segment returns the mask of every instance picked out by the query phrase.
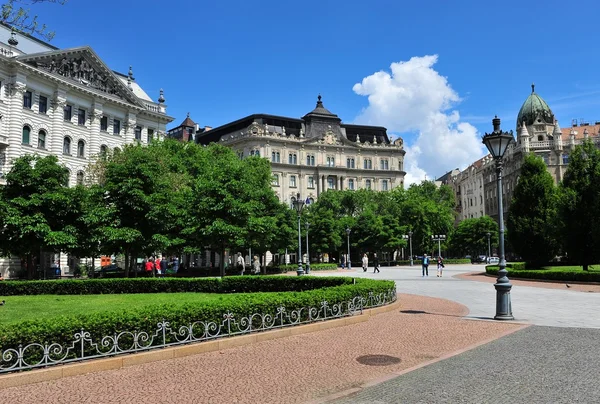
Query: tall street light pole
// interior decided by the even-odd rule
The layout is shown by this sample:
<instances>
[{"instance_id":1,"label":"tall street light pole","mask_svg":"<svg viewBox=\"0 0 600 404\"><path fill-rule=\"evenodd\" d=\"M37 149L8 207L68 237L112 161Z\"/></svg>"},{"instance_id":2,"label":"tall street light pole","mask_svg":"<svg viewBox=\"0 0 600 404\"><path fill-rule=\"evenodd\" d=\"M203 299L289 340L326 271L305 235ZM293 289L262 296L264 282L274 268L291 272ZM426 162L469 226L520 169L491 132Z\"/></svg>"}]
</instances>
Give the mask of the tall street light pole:
<instances>
[{"instance_id":1,"label":"tall street light pole","mask_svg":"<svg viewBox=\"0 0 600 404\"><path fill-rule=\"evenodd\" d=\"M412 238L413 232L411 231L409 231L407 235L404 235L402 236L404 240L408 239L409 241L409 245L410 251L409 249L410 257L410 266L413 266L413 261L412 242Z\"/></svg>"},{"instance_id":2,"label":"tall street light pole","mask_svg":"<svg viewBox=\"0 0 600 404\"><path fill-rule=\"evenodd\" d=\"M488 262L489 264L489 259L491 256L491 234L492 233L488 232L485 234L487 235L488 243Z\"/></svg>"},{"instance_id":3,"label":"tall street light pole","mask_svg":"<svg viewBox=\"0 0 600 404\"><path fill-rule=\"evenodd\" d=\"M433 241L437 241L438 243L438 257L441 257L441 241L442 241L446 239L446 235L432 235L431 237Z\"/></svg>"},{"instance_id":4,"label":"tall street light pole","mask_svg":"<svg viewBox=\"0 0 600 404\"><path fill-rule=\"evenodd\" d=\"M292 203L294 207L297 212L298 224L298 264L297 275L300 276L304 274L304 271L302 265L301 237L301 213L305 202L301 198L299 193L297 193L297 197Z\"/></svg>"},{"instance_id":5,"label":"tall street light pole","mask_svg":"<svg viewBox=\"0 0 600 404\"><path fill-rule=\"evenodd\" d=\"M501 120L496 116L492 121L494 129L492 133L485 133L482 141L486 146L494 159L496 164L497 184L498 213L499 235L499 252L500 258L497 282L494 286L497 292L496 305L496 314L494 318L497 320L513 320L510 291L512 286L507 276L504 243L504 233L502 180L503 160L504 155L509 145L514 141L513 132L502 132L500 125Z\"/></svg>"},{"instance_id":6,"label":"tall street light pole","mask_svg":"<svg viewBox=\"0 0 600 404\"><path fill-rule=\"evenodd\" d=\"M350 245L349 238L351 231L351 229L350 228L346 228L347 238L347 261L347 267L350 271L351 267L350 250Z\"/></svg>"},{"instance_id":7,"label":"tall street light pole","mask_svg":"<svg viewBox=\"0 0 600 404\"><path fill-rule=\"evenodd\" d=\"M308 274L310 273L310 257L309 252L308 235L310 224L309 222L305 222L306 234L306 252L307 258L305 268L305 273Z\"/></svg>"}]
</instances>

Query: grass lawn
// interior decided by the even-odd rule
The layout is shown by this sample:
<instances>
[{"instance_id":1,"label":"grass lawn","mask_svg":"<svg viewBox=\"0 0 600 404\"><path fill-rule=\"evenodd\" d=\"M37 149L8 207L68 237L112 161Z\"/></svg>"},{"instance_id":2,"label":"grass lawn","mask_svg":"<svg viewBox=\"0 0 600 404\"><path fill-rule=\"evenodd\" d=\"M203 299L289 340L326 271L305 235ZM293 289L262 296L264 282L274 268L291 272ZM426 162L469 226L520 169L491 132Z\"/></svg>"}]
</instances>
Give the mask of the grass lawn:
<instances>
[{"instance_id":1,"label":"grass lawn","mask_svg":"<svg viewBox=\"0 0 600 404\"><path fill-rule=\"evenodd\" d=\"M6 304L0 307L0 324L9 324L29 320L67 315L77 315L119 310L126 310L130 308L138 308L142 306L169 304L194 304L203 303L213 300L220 300L224 296L220 294L196 293L156 293L154 294L116 294L94 295L45 295L0 297L0 301L5 300Z\"/></svg>"}]
</instances>

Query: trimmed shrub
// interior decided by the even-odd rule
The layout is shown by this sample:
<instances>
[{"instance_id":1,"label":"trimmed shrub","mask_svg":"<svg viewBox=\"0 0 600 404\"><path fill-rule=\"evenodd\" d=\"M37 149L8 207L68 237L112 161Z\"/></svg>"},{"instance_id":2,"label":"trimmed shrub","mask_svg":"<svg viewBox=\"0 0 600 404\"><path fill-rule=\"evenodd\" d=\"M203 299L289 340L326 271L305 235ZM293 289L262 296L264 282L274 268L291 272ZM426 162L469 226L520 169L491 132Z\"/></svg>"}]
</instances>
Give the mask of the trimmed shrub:
<instances>
[{"instance_id":1,"label":"trimmed shrub","mask_svg":"<svg viewBox=\"0 0 600 404\"><path fill-rule=\"evenodd\" d=\"M370 293L387 293L395 289L395 283L392 281L357 279L354 285L352 278L318 278L306 277L306 283L296 283L295 286L314 287L314 290L280 292L274 293L231 294L223 295L221 299L197 305L188 305L178 304L176 300L171 304L149 305L143 307L85 315L53 317L0 326L0 353L8 349L16 349L20 344L27 345L35 342L42 344L57 343L68 347L74 339L74 335L82 329L90 333L90 337L97 342L103 337L117 334L122 331L145 331L151 336L156 329L157 322L167 320L174 331L195 321L222 323L224 313L231 313L236 319L255 313L275 314L278 308L283 307L289 311L309 306L318 307L325 301L330 305L352 300L356 296L368 297ZM266 277L260 286L267 289L282 289L284 284L289 287L292 283L283 282L285 277ZM226 279L228 290L250 288L248 284L232 278ZM312 282L312 279L335 280L330 282ZM36 360L36 355L32 354L29 360ZM328 283L331 287L322 287ZM123 340L123 347L128 341Z\"/></svg>"},{"instance_id":2,"label":"trimmed shrub","mask_svg":"<svg viewBox=\"0 0 600 404\"><path fill-rule=\"evenodd\" d=\"M329 270L337 270L339 266L335 263L315 263L310 265L310 271ZM277 268L284 272L295 271L299 268L297 264L287 264L285 265L279 265ZM304 264L302 268L305 268Z\"/></svg>"},{"instance_id":3,"label":"trimmed shrub","mask_svg":"<svg viewBox=\"0 0 600 404\"><path fill-rule=\"evenodd\" d=\"M29 295L40 295L44 294L55 295L117 294L126 293L172 293L183 292L216 293L267 292L301 291L352 283L352 278L332 277L300 277L280 276L260 277L238 276L222 278L127 278L105 279L70 280L28 281L6 281L0 282L0 296Z\"/></svg>"},{"instance_id":4,"label":"trimmed shrub","mask_svg":"<svg viewBox=\"0 0 600 404\"><path fill-rule=\"evenodd\" d=\"M556 269L552 270L546 269L542 269L530 270L524 269L524 263L516 263L521 265L516 269L508 264L507 263L508 278L520 278L542 280L568 281L587 282L600 282L600 272L574 271L561 271ZM486 274L497 275L499 268L497 265L491 265L486 267Z\"/></svg>"}]
</instances>

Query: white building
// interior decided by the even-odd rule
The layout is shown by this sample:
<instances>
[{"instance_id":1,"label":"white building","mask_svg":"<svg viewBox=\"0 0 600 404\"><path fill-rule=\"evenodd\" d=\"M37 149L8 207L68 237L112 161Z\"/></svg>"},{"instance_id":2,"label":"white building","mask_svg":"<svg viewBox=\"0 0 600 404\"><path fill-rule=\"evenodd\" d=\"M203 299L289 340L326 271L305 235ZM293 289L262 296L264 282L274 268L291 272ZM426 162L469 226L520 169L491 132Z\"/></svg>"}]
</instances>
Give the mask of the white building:
<instances>
[{"instance_id":1,"label":"white building","mask_svg":"<svg viewBox=\"0 0 600 404\"><path fill-rule=\"evenodd\" d=\"M70 171L70 184L82 183L91 157L109 149L113 149L136 141L146 145L153 138L162 138L166 132L166 127L173 119L167 115L162 89L156 103L151 99L135 80L131 67L126 75L111 70L89 46L60 49L25 34L16 33L6 26L0 24L0 185L5 183L5 174L10 171L13 160L26 154L55 155ZM15 270L21 266L18 257L10 260L0 258L0 274L6 277L10 275L8 270ZM60 254L61 267L64 275L70 272L68 259L64 254ZM48 256L43 260L50 261L57 258Z\"/></svg>"}]
</instances>

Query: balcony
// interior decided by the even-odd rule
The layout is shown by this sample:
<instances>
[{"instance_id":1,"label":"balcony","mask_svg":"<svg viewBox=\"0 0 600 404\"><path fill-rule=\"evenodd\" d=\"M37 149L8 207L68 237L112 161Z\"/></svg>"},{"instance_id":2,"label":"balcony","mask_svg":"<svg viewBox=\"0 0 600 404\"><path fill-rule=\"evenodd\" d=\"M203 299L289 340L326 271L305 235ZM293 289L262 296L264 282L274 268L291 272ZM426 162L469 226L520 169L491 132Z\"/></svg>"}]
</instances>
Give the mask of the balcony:
<instances>
[{"instance_id":1,"label":"balcony","mask_svg":"<svg viewBox=\"0 0 600 404\"><path fill-rule=\"evenodd\" d=\"M146 102L144 104L147 110L156 113L160 113L164 114L165 113L165 109L164 106L160 106L159 104Z\"/></svg>"},{"instance_id":2,"label":"balcony","mask_svg":"<svg viewBox=\"0 0 600 404\"><path fill-rule=\"evenodd\" d=\"M552 140L549 140L545 141L534 141L530 142L530 149L539 149L543 150L552 149L554 146L554 141Z\"/></svg>"}]
</instances>

